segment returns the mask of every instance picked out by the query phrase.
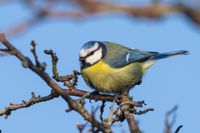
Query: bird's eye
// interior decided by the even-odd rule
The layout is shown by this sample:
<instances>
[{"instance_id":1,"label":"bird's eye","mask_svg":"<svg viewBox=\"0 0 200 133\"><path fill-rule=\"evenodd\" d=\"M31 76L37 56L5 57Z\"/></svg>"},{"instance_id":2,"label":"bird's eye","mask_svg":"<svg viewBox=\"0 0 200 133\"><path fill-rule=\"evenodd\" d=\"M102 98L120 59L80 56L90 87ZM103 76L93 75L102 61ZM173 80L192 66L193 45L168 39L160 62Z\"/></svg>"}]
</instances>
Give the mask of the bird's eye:
<instances>
[{"instance_id":1,"label":"bird's eye","mask_svg":"<svg viewBox=\"0 0 200 133\"><path fill-rule=\"evenodd\" d=\"M96 52L94 51L90 52L87 56L87 57L92 55Z\"/></svg>"},{"instance_id":2,"label":"bird's eye","mask_svg":"<svg viewBox=\"0 0 200 133\"><path fill-rule=\"evenodd\" d=\"M94 54L96 52L94 51L90 52L87 56L83 57L79 57L79 61L84 61L85 59L86 58Z\"/></svg>"}]
</instances>

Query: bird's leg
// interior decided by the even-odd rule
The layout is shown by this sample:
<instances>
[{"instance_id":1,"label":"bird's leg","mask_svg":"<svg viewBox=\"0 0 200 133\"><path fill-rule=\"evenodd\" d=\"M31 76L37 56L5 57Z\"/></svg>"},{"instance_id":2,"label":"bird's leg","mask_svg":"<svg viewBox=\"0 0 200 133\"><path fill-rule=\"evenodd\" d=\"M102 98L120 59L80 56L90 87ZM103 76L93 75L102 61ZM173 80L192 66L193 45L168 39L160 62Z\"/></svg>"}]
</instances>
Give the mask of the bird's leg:
<instances>
[{"instance_id":1,"label":"bird's leg","mask_svg":"<svg viewBox=\"0 0 200 133\"><path fill-rule=\"evenodd\" d=\"M94 91L92 92L91 92L89 97L89 101L91 104L91 101L95 94L96 95L100 93L98 91Z\"/></svg>"},{"instance_id":2,"label":"bird's leg","mask_svg":"<svg viewBox=\"0 0 200 133\"><path fill-rule=\"evenodd\" d=\"M123 91L115 95L114 101L118 103L120 103L122 99L122 97L126 96L127 97L131 100L132 100L132 97L129 96L129 89L125 91Z\"/></svg>"}]
</instances>

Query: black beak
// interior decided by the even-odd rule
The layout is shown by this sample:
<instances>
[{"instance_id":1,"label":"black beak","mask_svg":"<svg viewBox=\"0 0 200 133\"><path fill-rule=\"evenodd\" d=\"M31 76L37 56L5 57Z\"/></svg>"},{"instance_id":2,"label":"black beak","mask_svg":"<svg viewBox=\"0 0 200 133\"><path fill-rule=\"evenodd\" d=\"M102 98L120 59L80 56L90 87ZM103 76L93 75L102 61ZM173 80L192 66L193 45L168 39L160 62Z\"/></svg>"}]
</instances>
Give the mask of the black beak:
<instances>
[{"instance_id":1,"label":"black beak","mask_svg":"<svg viewBox=\"0 0 200 133\"><path fill-rule=\"evenodd\" d=\"M86 57L79 57L79 60L81 65L81 69L91 66L91 64L90 64L85 61Z\"/></svg>"},{"instance_id":2,"label":"black beak","mask_svg":"<svg viewBox=\"0 0 200 133\"><path fill-rule=\"evenodd\" d=\"M85 58L83 57L79 57L79 61L81 61L81 62L85 60Z\"/></svg>"}]
</instances>

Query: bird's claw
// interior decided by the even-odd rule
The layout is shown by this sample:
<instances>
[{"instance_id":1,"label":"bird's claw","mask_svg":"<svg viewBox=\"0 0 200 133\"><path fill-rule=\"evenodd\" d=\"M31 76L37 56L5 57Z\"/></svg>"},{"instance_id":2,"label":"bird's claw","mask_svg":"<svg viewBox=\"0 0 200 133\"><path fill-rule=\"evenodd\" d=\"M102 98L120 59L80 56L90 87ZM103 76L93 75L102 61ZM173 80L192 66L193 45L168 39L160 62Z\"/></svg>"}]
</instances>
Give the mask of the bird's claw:
<instances>
[{"instance_id":1,"label":"bird's claw","mask_svg":"<svg viewBox=\"0 0 200 133\"><path fill-rule=\"evenodd\" d=\"M96 95L100 93L98 91L94 91L92 93L91 91L89 98L89 102L91 103L92 98L93 100L94 95Z\"/></svg>"}]
</instances>

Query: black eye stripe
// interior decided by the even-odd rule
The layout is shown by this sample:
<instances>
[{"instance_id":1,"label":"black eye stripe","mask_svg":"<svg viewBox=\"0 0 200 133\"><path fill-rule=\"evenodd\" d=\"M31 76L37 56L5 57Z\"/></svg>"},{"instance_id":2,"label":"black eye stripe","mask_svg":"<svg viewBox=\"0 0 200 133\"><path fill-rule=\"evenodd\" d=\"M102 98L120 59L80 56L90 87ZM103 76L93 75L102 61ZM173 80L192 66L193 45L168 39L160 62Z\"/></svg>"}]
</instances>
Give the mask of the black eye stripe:
<instances>
[{"instance_id":1,"label":"black eye stripe","mask_svg":"<svg viewBox=\"0 0 200 133\"><path fill-rule=\"evenodd\" d=\"M96 51L97 50L90 52L86 57L93 55Z\"/></svg>"},{"instance_id":2,"label":"black eye stripe","mask_svg":"<svg viewBox=\"0 0 200 133\"><path fill-rule=\"evenodd\" d=\"M91 52L87 55L83 57L79 57L82 58L86 58L94 54L96 50L95 50Z\"/></svg>"},{"instance_id":3,"label":"black eye stripe","mask_svg":"<svg viewBox=\"0 0 200 133\"><path fill-rule=\"evenodd\" d=\"M100 47L99 45L98 48L96 50L92 51L86 56L84 57L86 58L92 55L101 48Z\"/></svg>"}]
</instances>

